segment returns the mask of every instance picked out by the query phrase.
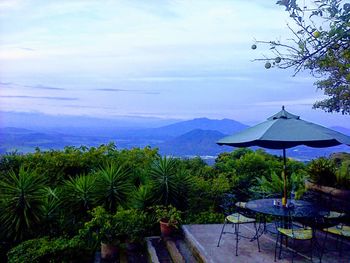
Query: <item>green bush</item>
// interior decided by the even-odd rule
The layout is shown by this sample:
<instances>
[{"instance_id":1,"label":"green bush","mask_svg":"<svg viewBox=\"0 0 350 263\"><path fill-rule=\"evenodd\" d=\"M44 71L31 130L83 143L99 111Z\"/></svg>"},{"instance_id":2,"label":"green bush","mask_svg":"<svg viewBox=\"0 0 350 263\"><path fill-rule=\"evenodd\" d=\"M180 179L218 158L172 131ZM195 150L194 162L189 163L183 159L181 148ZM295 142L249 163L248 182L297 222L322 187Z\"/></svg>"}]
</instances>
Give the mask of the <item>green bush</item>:
<instances>
[{"instance_id":1,"label":"green bush","mask_svg":"<svg viewBox=\"0 0 350 263\"><path fill-rule=\"evenodd\" d=\"M223 222L225 217L223 213L218 213L207 211L205 212L204 212L189 214L186 218L184 222L187 224L214 224L221 223Z\"/></svg>"},{"instance_id":2,"label":"green bush","mask_svg":"<svg viewBox=\"0 0 350 263\"><path fill-rule=\"evenodd\" d=\"M330 187L336 186L336 167L333 161L329 159L322 157L311 161L309 165L308 166L308 173L311 181L314 183L321 185L328 186L332 186Z\"/></svg>"},{"instance_id":3,"label":"green bush","mask_svg":"<svg viewBox=\"0 0 350 263\"><path fill-rule=\"evenodd\" d=\"M192 193L189 201L190 203L189 207L192 212L198 212L212 210L217 210L221 202L222 195L230 190L230 181L224 174L220 174L217 178L207 179L200 177L195 177L193 181L194 181L194 189Z\"/></svg>"},{"instance_id":4,"label":"green bush","mask_svg":"<svg viewBox=\"0 0 350 263\"><path fill-rule=\"evenodd\" d=\"M134 209L124 210L120 210L113 214L110 213L100 206L93 209L91 212L92 219L85 223L84 227L79 232L80 238L87 241L92 244L97 244L101 242L108 244L118 245L127 241L130 242L141 242L145 236L149 234L155 222L155 218L144 212Z\"/></svg>"},{"instance_id":5,"label":"green bush","mask_svg":"<svg viewBox=\"0 0 350 263\"><path fill-rule=\"evenodd\" d=\"M54 239L51 239L47 237L41 237L43 238L34 239L25 241L13 248L8 252L8 263L19 263L23 262L40 263L49 262L54 263L71 262L91 262L93 257L93 251L84 245L78 237L75 237L71 239L62 237Z\"/></svg>"},{"instance_id":6,"label":"green bush","mask_svg":"<svg viewBox=\"0 0 350 263\"><path fill-rule=\"evenodd\" d=\"M350 160L346 161L343 161L340 166L337 170L336 175L336 186L342 189L350 189Z\"/></svg>"}]
</instances>

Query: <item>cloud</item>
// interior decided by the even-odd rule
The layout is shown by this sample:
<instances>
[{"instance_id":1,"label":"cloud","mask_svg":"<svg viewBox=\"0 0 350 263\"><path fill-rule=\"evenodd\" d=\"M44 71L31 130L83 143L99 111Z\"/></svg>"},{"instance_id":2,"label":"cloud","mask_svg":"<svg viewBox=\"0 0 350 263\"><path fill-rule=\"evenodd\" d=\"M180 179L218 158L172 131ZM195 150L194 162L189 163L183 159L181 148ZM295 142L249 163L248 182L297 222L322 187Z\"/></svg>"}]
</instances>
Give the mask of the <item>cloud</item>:
<instances>
[{"instance_id":1,"label":"cloud","mask_svg":"<svg viewBox=\"0 0 350 263\"><path fill-rule=\"evenodd\" d=\"M0 95L0 98L14 98L31 99L37 99L54 100L67 101L71 101L78 100L78 98L68 97L53 97L41 96L37 96L19 95Z\"/></svg>"},{"instance_id":2,"label":"cloud","mask_svg":"<svg viewBox=\"0 0 350 263\"><path fill-rule=\"evenodd\" d=\"M19 49L30 51L35 51L35 49L23 47L19 47Z\"/></svg>"},{"instance_id":3,"label":"cloud","mask_svg":"<svg viewBox=\"0 0 350 263\"><path fill-rule=\"evenodd\" d=\"M244 81L249 80L252 78L237 76L168 76L160 77L154 76L156 77L147 77L129 78L126 80L133 81L156 82L164 82L185 81L206 81L213 80L217 81L219 80L223 80Z\"/></svg>"},{"instance_id":4,"label":"cloud","mask_svg":"<svg viewBox=\"0 0 350 263\"><path fill-rule=\"evenodd\" d=\"M114 109L117 107L113 107L99 106L95 106L85 105L69 104L65 104L67 105L62 105L62 107L74 108L79 109Z\"/></svg>"},{"instance_id":5,"label":"cloud","mask_svg":"<svg viewBox=\"0 0 350 263\"><path fill-rule=\"evenodd\" d=\"M106 88L98 88L93 90L101 91L105 91L118 92L122 92L129 91L131 90L120 89Z\"/></svg>"},{"instance_id":6,"label":"cloud","mask_svg":"<svg viewBox=\"0 0 350 263\"><path fill-rule=\"evenodd\" d=\"M0 85L5 86L9 86L13 84L14 83L8 82L1 82L0 80Z\"/></svg>"},{"instance_id":7,"label":"cloud","mask_svg":"<svg viewBox=\"0 0 350 263\"><path fill-rule=\"evenodd\" d=\"M310 106L314 104L316 100L321 100L324 98L319 96L318 97L308 98L299 99L295 100L284 100L268 101L260 102L253 104L256 106L283 106L281 105L290 106L297 106L295 105L304 106Z\"/></svg>"},{"instance_id":8,"label":"cloud","mask_svg":"<svg viewBox=\"0 0 350 263\"><path fill-rule=\"evenodd\" d=\"M98 88L93 90L99 91L116 92L128 92L133 93L148 94L152 95L159 94L161 93L158 91L151 91L135 90L120 89L106 88Z\"/></svg>"},{"instance_id":9,"label":"cloud","mask_svg":"<svg viewBox=\"0 0 350 263\"><path fill-rule=\"evenodd\" d=\"M33 85L35 86L28 85L24 87L27 87L35 89L52 90L65 90L64 88L60 88L56 87L46 86L38 84L39 85Z\"/></svg>"}]
</instances>

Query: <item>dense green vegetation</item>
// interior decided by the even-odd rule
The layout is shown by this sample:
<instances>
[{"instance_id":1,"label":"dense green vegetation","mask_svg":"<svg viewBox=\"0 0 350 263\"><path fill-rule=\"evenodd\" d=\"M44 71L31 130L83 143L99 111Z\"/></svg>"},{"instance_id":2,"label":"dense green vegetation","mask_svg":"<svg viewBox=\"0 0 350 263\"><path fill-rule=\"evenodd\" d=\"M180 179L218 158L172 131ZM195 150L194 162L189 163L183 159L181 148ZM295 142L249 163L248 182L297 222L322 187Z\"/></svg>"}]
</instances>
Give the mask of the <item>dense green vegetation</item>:
<instances>
[{"instance_id":1,"label":"dense green vegetation","mask_svg":"<svg viewBox=\"0 0 350 263\"><path fill-rule=\"evenodd\" d=\"M21 262L60 262L89 261L101 241L122 245L131 242L142 242L144 236L159 234L158 219L166 213L177 222L181 215L183 223L214 223L223 221L223 211L221 206L227 193L233 194L234 201L270 196L281 196L282 190L281 183L282 159L260 150L241 149L219 155L214 165L209 167L201 158L181 159L160 156L156 150L148 147L143 149L119 150L112 144L92 148L80 147L68 147L61 151L39 151L23 155L19 154L8 154L0 157L0 212L1 254L7 255L11 263L21 258ZM334 177L338 184L349 187L349 162L336 161L331 168L320 159L308 165L288 159L287 164L289 192L294 189L300 197L304 190L304 182L310 173L315 181L318 174L326 171Z\"/></svg>"}]
</instances>

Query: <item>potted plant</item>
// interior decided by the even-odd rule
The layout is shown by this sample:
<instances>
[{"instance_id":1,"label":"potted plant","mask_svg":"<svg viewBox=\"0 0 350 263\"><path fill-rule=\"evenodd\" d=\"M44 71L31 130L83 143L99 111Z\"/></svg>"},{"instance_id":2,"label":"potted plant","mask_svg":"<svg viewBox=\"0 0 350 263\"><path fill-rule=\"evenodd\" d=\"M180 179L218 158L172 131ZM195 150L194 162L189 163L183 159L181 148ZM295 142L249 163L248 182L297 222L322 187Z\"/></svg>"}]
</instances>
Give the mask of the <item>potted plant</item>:
<instances>
[{"instance_id":1,"label":"potted plant","mask_svg":"<svg viewBox=\"0 0 350 263\"><path fill-rule=\"evenodd\" d=\"M86 223L80 234L83 238L91 238L93 241L100 242L101 246L101 258L107 260L116 258L118 251L118 247L121 242L121 240L125 239L125 229L123 229L123 224L121 224L116 215L109 214L103 207L97 207L91 211L92 219Z\"/></svg>"},{"instance_id":2,"label":"potted plant","mask_svg":"<svg viewBox=\"0 0 350 263\"><path fill-rule=\"evenodd\" d=\"M120 241L125 243L126 247L130 250L134 250L139 248L143 241L146 235L148 230L152 228L153 223L147 217L146 213L135 209L130 209L128 210L124 210L118 211L115 215L115 219L116 223L120 225L120 229L123 229L124 234L124 238Z\"/></svg>"},{"instance_id":3,"label":"potted plant","mask_svg":"<svg viewBox=\"0 0 350 263\"><path fill-rule=\"evenodd\" d=\"M156 206L155 209L156 215L158 220L160 224L160 228L162 236L170 236L178 227L181 222L181 212L179 211L174 207L170 205L168 206Z\"/></svg>"}]
</instances>

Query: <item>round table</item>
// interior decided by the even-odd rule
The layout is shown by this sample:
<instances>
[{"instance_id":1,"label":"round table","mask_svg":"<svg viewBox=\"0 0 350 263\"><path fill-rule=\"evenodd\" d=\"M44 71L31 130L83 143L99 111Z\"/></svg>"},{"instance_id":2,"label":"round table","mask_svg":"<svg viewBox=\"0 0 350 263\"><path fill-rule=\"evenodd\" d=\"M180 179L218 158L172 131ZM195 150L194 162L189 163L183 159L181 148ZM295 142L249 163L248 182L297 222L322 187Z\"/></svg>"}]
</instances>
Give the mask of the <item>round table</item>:
<instances>
[{"instance_id":1,"label":"round table","mask_svg":"<svg viewBox=\"0 0 350 263\"><path fill-rule=\"evenodd\" d=\"M293 207L287 208L280 206L275 206L273 201L277 199L270 198L272 199L262 199L254 200L247 202L246 207L248 209L261 214L277 216L282 217L286 217L291 216L295 218L312 218L321 217L327 214L328 212L327 210L319 206L304 200L292 200L294 201L287 200L293 204Z\"/></svg>"}]
</instances>

